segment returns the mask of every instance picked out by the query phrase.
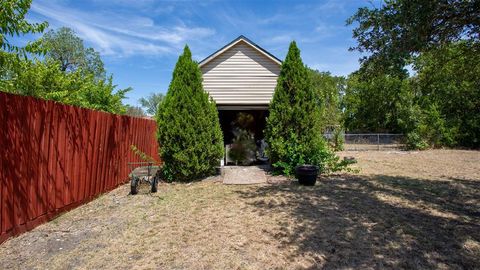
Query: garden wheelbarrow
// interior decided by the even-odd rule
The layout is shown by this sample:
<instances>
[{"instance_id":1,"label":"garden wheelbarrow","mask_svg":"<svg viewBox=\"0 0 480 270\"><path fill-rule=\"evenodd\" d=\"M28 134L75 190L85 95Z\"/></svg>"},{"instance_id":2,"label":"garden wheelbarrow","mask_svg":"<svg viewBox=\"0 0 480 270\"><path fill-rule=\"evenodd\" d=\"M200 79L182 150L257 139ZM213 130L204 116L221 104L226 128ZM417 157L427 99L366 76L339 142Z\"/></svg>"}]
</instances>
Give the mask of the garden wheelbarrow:
<instances>
[{"instance_id":1,"label":"garden wheelbarrow","mask_svg":"<svg viewBox=\"0 0 480 270\"><path fill-rule=\"evenodd\" d=\"M151 189L150 189L152 193L157 192L157 188L160 177L160 166L153 162L147 161L149 162L132 162L128 163L129 171L132 171L129 175L131 187L131 194L134 195L138 193L139 186L142 182L150 185Z\"/></svg>"}]
</instances>

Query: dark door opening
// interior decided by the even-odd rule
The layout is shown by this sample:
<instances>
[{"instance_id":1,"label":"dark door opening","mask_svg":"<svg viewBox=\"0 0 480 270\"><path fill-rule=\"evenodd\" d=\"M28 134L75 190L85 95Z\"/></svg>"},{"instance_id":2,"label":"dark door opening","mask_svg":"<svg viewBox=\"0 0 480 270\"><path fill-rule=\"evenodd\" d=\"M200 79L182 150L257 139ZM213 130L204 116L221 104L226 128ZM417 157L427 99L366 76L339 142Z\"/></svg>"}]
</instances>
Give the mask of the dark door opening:
<instances>
[{"instance_id":1,"label":"dark door opening","mask_svg":"<svg viewBox=\"0 0 480 270\"><path fill-rule=\"evenodd\" d=\"M238 165L238 160L231 158L230 151L232 149L238 148L239 136L241 136L248 133L252 138L255 145L254 147L253 154L250 155L245 162L241 162L242 165L257 164L266 162L264 152L265 145L264 138L264 131L266 124L266 119L268 115L268 109L249 109L243 108L241 109L235 109L225 110L219 109L219 116L221 127L223 134L226 153L225 160L225 165L234 164Z\"/></svg>"}]
</instances>

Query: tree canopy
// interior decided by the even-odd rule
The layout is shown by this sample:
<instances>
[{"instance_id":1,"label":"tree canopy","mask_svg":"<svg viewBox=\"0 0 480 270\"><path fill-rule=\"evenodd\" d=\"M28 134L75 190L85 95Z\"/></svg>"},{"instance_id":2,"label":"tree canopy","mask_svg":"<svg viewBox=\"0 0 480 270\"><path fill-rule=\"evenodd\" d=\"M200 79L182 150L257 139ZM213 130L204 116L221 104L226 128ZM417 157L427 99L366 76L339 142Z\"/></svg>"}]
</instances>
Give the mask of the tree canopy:
<instances>
[{"instance_id":1,"label":"tree canopy","mask_svg":"<svg viewBox=\"0 0 480 270\"><path fill-rule=\"evenodd\" d=\"M145 113L142 108L137 106L125 105L126 107L126 115L137 117L144 117L146 116Z\"/></svg>"},{"instance_id":2,"label":"tree canopy","mask_svg":"<svg viewBox=\"0 0 480 270\"><path fill-rule=\"evenodd\" d=\"M341 105L341 98L345 91L346 81L345 77L334 76L329 72L322 72L308 68L306 69L311 79L313 88L321 103L319 106L321 110L321 125L323 130L341 125L342 118Z\"/></svg>"},{"instance_id":3,"label":"tree canopy","mask_svg":"<svg viewBox=\"0 0 480 270\"><path fill-rule=\"evenodd\" d=\"M425 116L430 116L434 113L438 119L435 125L431 125L431 131L435 136L426 134L427 143L439 146L463 146L476 148L480 147L480 42L462 41L436 48L422 54L415 60L414 64L418 74L411 79L415 100L419 107L425 110Z\"/></svg>"},{"instance_id":4,"label":"tree canopy","mask_svg":"<svg viewBox=\"0 0 480 270\"><path fill-rule=\"evenodd\" d=\"M106 76L102 61L98 53L91 48L85 49L83 42L73 31L67 28L62 28L48 32L42 39L29 43L24 49L9 42L8 37L16 36L31 33L41 33L47 27L48 23L30 23L25 18L27 12L30 7L31 1L21 0L7 0L0 2L0 91L32 96L57 101L62 103L115 113L126 113L126 108L122 102L130 88L122 89L116 89L112 76ZM43 53L47 57L37 57Z\"/></svg>"},{"instance_id":5,"label":"tree canopy","mask_svg":"<svg viewBox=\"0 0 480 270\"><path fill-rule=\"evenodd\" d=\"M353 37L357 39L358 45L350 49L368 53L368 55L362 59L364 63L373 63L373 65L364 65L363 68L374 68L383 72L397 71L409 63L411 57L439 46L465 39L477 42L480 40L480 1L454 0L389 0L384 2L378 7L365 7L358 9L356 13L347 20L347 24L358 24L353 31Z\"/></svg>"},{"instance_id":6,"label":"tree canopy","mask_svg":"<svg viewBox=\"0 0 480 270\"><path fill-rule=\"evenodd\" d=\"M16 54L25 56L27 52L36 52L39 43L33 42L28 43L26 47L20 47L11 43L9 39L11 37L23 35L27 34L40 33L48 26L48 22L36 23L28 22L25 17L31 5L32 0L2 0L0 3L1 16L0 14L0 48L7 52L13 52Z\"/></svg>"},{"instance_id":7,"label":"tree canopy","mask_svg":"<svg viewBox=\"0 0 480 270\"><path fill-rule=\"evenodd\" d=\"M62 103L114 113L125 114L125 108L122 102L130 88L124 89L116 90L111 77L99 81L94 79L92 75L85 75L80 70L68 73L63 72L59 67L58 63L52 61L28 60L23 60L16 63L12 63L9 65L4 65L0 67L0 89L6 92L37 97L45 99L57 101Z\"/></svg>"},{"instance_id":8,"label":"tree canopy","mask_svg":"<svg viewBox=\"0 0 480 270\"><path fill-rule=\"evenodd\" d=\"M85 48L84 44L82 39L78 37L72 29L64 27L62 27L56 30L51 30L44 34L41 41L46 53L46 57L59 63L60 69L65 72L70 72L78 70L82 70L82 72L93 74L96 79L104 79L106 75L103 62L100 57L99 53L92 48Z\"/></svg>"},{"instance_id":9,"label":"tree canopy","mask_svg":"<svg viewBox=\"0 0 480 270\"><path fill-rule=\"evenodd\" d=\"M145 110L147 114L152 115L156 115L158 108L160 104L163 100L164 99L164 95L160 93L151 93L149 96L140 98L139 101L141 105Z\"/></svg>"},{"instance_id":10,"label":"tree canopy","mask_svg":"<svg viewBox=\"0 0 480 270\"><path fill-rule=\"evenodd\" d=\"M353 73L348 78L344 97L342 101L343 113L343 120L345 127L349 132L366 133L370 132L381 133L389 133L387 132L397 133L402 131L398 124L398 112L395 105L399 102L402 92L402 88L407 81L400 77L392 75L378 75L373 77L365 78L361 77L358 73Z\"/></svg>"},{"instance_id":11,"label":"tree canopy","mask_svg":"<svg viewBox=\"0 0 480 270\"><path fill-rule=\"evenodd\" d=\"M479 129L480 125L480 87L478 83L480 75L479 63L480 25L480 1L444 0L411 1L401 0L390 0L378 7L361 7L347 22L359 24L353 31L353 37L357 39L358 46L351 48L368 54L361 61L361 68L349 76L345 96L343 100L345 128L350 131L375 132L400 132L405 134L407 145L412 148L440 147L444 146L455 147L459 146L476 148L480 147ZM410 75L405 69L409 66L412 72Z\"/></svg>"}]
</instances>

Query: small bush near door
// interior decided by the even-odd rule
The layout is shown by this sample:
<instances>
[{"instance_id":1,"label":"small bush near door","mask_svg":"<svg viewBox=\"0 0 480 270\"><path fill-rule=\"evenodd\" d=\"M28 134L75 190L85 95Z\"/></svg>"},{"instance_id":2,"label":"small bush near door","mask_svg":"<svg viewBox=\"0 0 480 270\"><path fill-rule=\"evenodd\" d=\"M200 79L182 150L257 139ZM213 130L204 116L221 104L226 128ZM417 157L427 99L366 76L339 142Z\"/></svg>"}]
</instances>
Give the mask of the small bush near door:
<instances>
[{"instance_id":1,"label":"small bush near door","mask_svg":"<svg viewBox=\"0 0 480 270\"><path fill-rule=\"evenodd\" d=\"M186 46L175 67L172 80L165 98L157 112L158 132L158 137L160 148L160 154L164 164L162 171L164 178L168 181L189 181L215 174L216 167L218 167L223 156L223 138L219 122L218 114L215 103L204 90L202 84L202 74L197 63L192 60L190 49Z\"/></svg>"}]
</instances>

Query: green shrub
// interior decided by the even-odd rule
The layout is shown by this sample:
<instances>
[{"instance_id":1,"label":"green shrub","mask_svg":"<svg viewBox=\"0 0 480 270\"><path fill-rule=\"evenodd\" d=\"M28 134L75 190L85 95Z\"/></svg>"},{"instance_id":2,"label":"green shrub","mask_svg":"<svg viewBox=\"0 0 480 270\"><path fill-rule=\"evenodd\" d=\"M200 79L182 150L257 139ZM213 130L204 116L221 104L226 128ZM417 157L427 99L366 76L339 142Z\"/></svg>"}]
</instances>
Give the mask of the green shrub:
<instances>
[{"instance_id":1,"label":"green shrub","mask_svg":"<svg viewBox=\"0 0 480 270\"><path fill-rule=\"evenodd\" d=\"M309 76L300 56L300 51L297 47L295 42L292 42L285 60L282 65L274 95L269 110L270 115L267 120L266 133L266 141L268 145L268 154L274 168L279 172L288 175L293 174L296 166L302 164L312 164L320 167L320 172L327 172L333 167L328 161L335 161L335 156L329 148L323 137L320 120L321 109L320 105L322 101L313 88L310 76ZM340 166L337 161L333 163ZM333 165L334 169L339 169Z\"/></svg>"},{"instance_id":2,"label":"green shrub","mask_svg":"<svg viewBox=\"0 0 480 270\"><path fill-rule=\"evenodd\" d=\"M202 74L197 63L192 60L190 49L186 46L175 67L172 80L165 98L157 111L158 137L160 148L160 154L164 162L163 175L167 181L190 181L213 174L223 155L223 138L219 122L218 113L214 102L204 90L202 84Z\"/></svg>"},{"instance_id":3,"label":"green shrub","mask_svg":"<svg viewBox=\"0 0 480 270\"><path fill-rule=\"evenodd\" d=\"M428 148L429 146L426 140L422 139L422 137L419 133L417 129L406 134L406 146L408 150L423 150Z\"/></svg>"},{"instance_id":4,"label":"green shrub","mask_svg":"<svg viewBox=\"0 0 480 270\"><path fill-rule=\"evenodd\" d=\"M447 127L445 118L441 115L437 105L436 104L432 104L425 109L421 109L418 105L414 105L406 109L404 114L401 116L400 123L404 124L406 132L405 142L407 149L414 150L414 149L421 150L438 147L447 146L454 146L456 139L456 134L458 134L458 130L454 127Z\"/></svg>"},{"instance_id":5,"label":"green shrub","mask_svg":"<svg viewBox=\"0 0 480 270\"><path fill-rule=\"evenodd\" d=\"M336 127L333 131L333 137L331 142L331 146L334 151L343 151L344 149L345 138L344 137L345 134L343 129L340 127Z\"/></svg>"}]
</instances>

